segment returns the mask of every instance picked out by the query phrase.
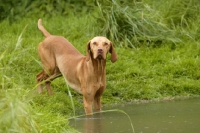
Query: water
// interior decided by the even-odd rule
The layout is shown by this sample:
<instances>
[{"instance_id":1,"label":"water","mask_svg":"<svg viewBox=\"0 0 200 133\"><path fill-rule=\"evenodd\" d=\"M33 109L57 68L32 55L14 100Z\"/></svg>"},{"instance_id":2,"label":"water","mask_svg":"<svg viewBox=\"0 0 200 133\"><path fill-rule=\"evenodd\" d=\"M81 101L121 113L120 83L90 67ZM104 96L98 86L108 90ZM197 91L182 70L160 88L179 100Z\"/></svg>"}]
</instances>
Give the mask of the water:
<instances>
[{"instance_id":1,"label":"water","mask_svg":"<svg viewBox=\"0 0 200 133\"><path fill-rule=\"evenodd\" d=\"M136 104L122 105L111 107L104 107L103 110L117 109L125 111L130 117L134 128L135 133L195 133L200 132L200 98L194 98L196 99L179 100L162 102L154 103ZM83 117L74 119L70 121L70 125L82 133L134 133L131 127L131 123L126 115L120 112L107 112L105 113L96 114L89 117Z\"/></svg>"}]
</instances>

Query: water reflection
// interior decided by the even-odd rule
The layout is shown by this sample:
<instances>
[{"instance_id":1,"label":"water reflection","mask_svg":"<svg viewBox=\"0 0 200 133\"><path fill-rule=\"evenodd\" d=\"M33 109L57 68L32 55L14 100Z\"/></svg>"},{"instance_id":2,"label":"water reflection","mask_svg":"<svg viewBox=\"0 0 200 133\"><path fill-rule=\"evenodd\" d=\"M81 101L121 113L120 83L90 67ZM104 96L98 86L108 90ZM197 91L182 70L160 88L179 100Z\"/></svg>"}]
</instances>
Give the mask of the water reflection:
<instances>
[{"instance_id":1,"label":"water reflection","mask_svg":"<svg viewBox=\"0 0 200 133\"><path fill-rule=\"evenodd\" d=\"M103 129L102 124L102 118L101 114L96 114L92 116L85 116L85 117L81 119L80 117L79 121L81 121L82 119L84 127L83 128L83 133L101 133Z\"/></svg>"},{"instance_id":2,"label":"water reflection","mask_svg":"<svg viewBox=\"0 0 200 133\"><path fill-rule=\"evenodd\" d=\"M116 108L125 111L131 118L136 133L195 133L200 131L200 125L199 127L200 119L200 98L196 98L194 99L180 100L164 102L154 103L139 104L125 105L121 105L113 107L104 107L104 110L107 110ZM70 125L82 133L132 133L131 125L126 115L122 113L118 112L108 112L104 113L96 114L92 116L77 118L74 120L70 121Z\"/></svg>"},{"instance_id":3,"label":"water reflection","mask_svg":"<svg viewBox=\"0 0 200 133\"><path fill-rule=\"evenodd\" d=\"M70 125L74 127L76 129L82 133L133 133L129 119L123 114L119 112L108 112L106 113L101 113L95 114L92 116L87 116L75 119L70 121Z\"/></svg>"}]
</instances>

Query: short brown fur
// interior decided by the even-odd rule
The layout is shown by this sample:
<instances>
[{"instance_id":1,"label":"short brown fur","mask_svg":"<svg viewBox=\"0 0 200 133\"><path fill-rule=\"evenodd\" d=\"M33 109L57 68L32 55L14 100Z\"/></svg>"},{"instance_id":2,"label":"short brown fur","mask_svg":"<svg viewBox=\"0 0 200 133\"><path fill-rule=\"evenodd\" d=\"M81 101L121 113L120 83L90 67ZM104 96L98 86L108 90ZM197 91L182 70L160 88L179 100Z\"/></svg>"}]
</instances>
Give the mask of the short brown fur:
<instances>
[{"instance_id":1,"label":"short brown fur","mask_svg":"<svg viewBox=\"0 0 200 133\"><path fill-rule=\"evenodd\" d=\"M42 82L44 82L49 95L53 94L51 89L50 84L52 80L63 75L70 87L78 92L83 95L84 106L86 115L92 115L92 106L94 103L94 110L101 110L101 102L100 98L105 89L106 85L106 69L105 71L106 63L106 56L109 51L111 54L111 62L115 62L118 58L113 46L112 42L106 38L101 36L94 37L93 39L88 42L86 52L86 56L82 55L68 40L61 36L55 36L50 34L42 25L42 21L40 18L38 21L38 27L44 35L45 37L44 41L41 42L38 47L38 53L41 59L44 69L36 76L38 84L39 84L38 89L40 93L43 91Z\"/></svg>"}]
</instances>

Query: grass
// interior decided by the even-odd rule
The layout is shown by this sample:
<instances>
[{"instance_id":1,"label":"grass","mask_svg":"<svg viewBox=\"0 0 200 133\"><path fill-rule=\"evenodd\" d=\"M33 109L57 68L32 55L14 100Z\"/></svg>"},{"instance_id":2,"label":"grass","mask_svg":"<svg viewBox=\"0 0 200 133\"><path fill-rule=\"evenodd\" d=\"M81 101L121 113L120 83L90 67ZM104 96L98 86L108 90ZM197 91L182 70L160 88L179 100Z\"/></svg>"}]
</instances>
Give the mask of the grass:
<instances>
[{"instance_id":1,"label":"grass","mask_svg":"<svg viewBox=\"0 0 200 133\"><path fill-rule=\"evenodd\" d=\"M122 55L121 59L116 63L117 65L112 66L111 71L108 67L108 71L107 82L108 80L107 88L109 88L104 95L107 95L113 98L113 102L115 99L117 104L120 100L127 101L140 99L153 100L160 100L165 97L186 96L191 96L198 95L200 90L199 85L199 69L198 67L200 62L199 59L199 45L193 44L188 44L186 45L182 45L176 46L176 49L174 51L169 45L158 48L154 48L142 47L138 49L132 50L126 50L128 49L118 51L119 54Z\"/></svg>"},{"instance_id":2,"label":"grass","mask_svg":"<svg viewBox=\"0 0 200 133\"><path fill-rule=\"evenodd\" d=\"M160 45L168 43L178 44L179 43L183 43L187 39L192 40L196 42L199 38L199 28L196 24L200 21L199 15L198 15L200 11L199 4L198 0L191 1L189 0L177 0L157 1L153 0L149 1L148 0L138 1L127 2L127 1L122 2L117 0L108 1L104 2L98 4L99 13L94 17L99 21L97 21L101 28L100 33L110 38L116 42L118 42L117 46L134 48L143 45Z\"/></svg>"},{"instance_id":3,"label":"grass","mask_svg":"<svg viewBox=\"0 0 200 133\"><path fill-rule=\"evenodd\" d=\"M35 75L40 72L42 68L37 52L37 46L39 42L43 40L43 36L37 28L37 23L38 18L24 18L16 23L10 25L8 20L5 20L0 23L0 30L3 34L0 35L0 75L2 75L0 79L0 132L77 132L68 125L68 119L74 116L74 109L76 114L84 113L82 103L82 96L71 90L74 108L64 79L60 78L51 83L54 92L54 96L42 95L36 94L36 82ZM199 29L196 25L198 20L191 22L192 18L187 19L184 16L184 22L191 23L185 28L178 23L171 23L170 19L166 19L164 15L172 17L174 15L166 15L163 10L162 16L160 22L164 23L169 28L174 31L170 36L176 35L174 39L180 39L180 43L175 43L164 41L158 45L158 42L152 42L151 45L147 45L148 42L136 42L140 45L135 45L131 39L126 35L123 41L123 35L126 31L120 35L121 38L116 41L114 35L108 35L113 42L119 59L115 64L111 63L108 56L107 67L107 87L102 99L103 105L111 104L115 104L145 100L159 100L168 99L176 97L192 97L200 94L200 84L199 80L200 76L200 62L199 58L200 54L200 46L198 40L198 34ZM53 34L65 36L81 53L85 54L85 47L88 41L93 37L97 35L105 35L105 32L100 32L103 27L98 27L99 23L93 15L99 14L99 7L96 12L86 15L79 14L78 16L69 15L68 17L58 16L51 18L43 17L43 25ZM114 17L119 14L122 14L122 9L118 10L114 10ZM130 47L125 44L128 39L132 43ZM141 36L147 37L149 32L141 33ZM159 19L154 18L149 20L147 24ZM155 9L151 3L146 2L151 8ZM112 28L110 34L116 34L119 30L115 33ZM105 16L104 20L108 18L111 16ZM191 13L194 10L186 10ZM136 24L139 24L141 20L138 20ZM158 7L157 13L161 12ZM135 38L139 39L140 37Z\"/></svg>"},{"instance_id":4,"label":"grass","mask_svg":"<svg viewBox=\"0 0 200 133\"><path fill-rule=\"evenodd\" d=\"M102 34L103 34L116 41L116 42L120 42L123 44L120 46L124 46L133 48L141 45L142 44L154 44L158 43L159 44L163 42L171 42L175 43L180 42L180 38L176 37L177 38L174 37L175 33L176 35L175 30L169 28L166 24L157 19L161 17L161 15L158 11L152 8L148 5L141 2L136 2L128 4L127 3L121 4L117 1L116 0L112 0L109 6L98 4L99 10L100 13L98 14L97 19L102 28Z\"/></svg>"}]
</instances>

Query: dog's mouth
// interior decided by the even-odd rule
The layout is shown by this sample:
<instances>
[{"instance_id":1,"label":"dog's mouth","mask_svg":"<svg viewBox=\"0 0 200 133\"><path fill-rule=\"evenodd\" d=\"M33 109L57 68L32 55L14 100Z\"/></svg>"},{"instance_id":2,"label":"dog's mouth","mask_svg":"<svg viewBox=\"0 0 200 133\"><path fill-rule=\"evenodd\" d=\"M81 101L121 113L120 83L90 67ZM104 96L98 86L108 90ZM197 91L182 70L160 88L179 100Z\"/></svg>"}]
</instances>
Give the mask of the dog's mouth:
<instances>
[{"instance_id":1,"label":"dog's mouth","mask_svg":"<svg viewBox=\"0 0 200 133\"><path fill-rule=\"evenodd\" d=\"M98 52L96 58L97 59L105 59L103 53L104 52Z\"/></svg>"},{"instance_id":2,"label":"dog's mouth","mask_svg":"<svg viewBox=\"0 0 200 133\"><path fill-rule=\"evenodd\" d=\"M100 53L97 57L97 59L103 59L103 57Z\"/></svg>"}]
</instances>

